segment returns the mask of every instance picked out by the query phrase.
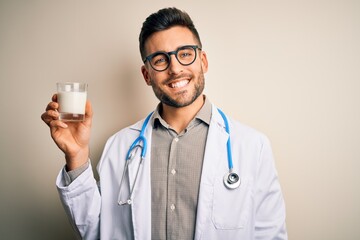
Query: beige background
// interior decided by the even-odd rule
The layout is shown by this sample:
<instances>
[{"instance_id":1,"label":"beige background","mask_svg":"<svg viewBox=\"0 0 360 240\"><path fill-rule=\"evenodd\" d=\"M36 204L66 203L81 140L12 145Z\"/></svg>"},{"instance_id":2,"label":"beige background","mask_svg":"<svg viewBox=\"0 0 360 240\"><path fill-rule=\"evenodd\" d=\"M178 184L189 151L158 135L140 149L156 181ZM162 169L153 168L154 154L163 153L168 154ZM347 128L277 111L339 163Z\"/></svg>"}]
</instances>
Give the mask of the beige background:
<instances>
[{"instance_id":1,"label":"beige background","mask_svg":"<svg viewBox=\"0 0 360 240\"><path fill-rule=\"evenodd\" d=\"M192 17L200 33L209 61L209 71L206 77L206 95L229 115L267 134L271 140L287 207L287 222L290 239L309 240L360 239L360 158L360 43L360 2L355 0L233 1L171 1L167 0L139 1L113 1L77 0L54 1L0 0L0 122L0 239L73 239L72 231L58 198L54 183L56 175L63 165L63 156L51 140L48 129L39 118L55 89L57 81L84 81L89 83L89 94L95 113L91 144L92 161L96 165L106 140L114 132L145 116L157 103L151 89L145 85L140 72L141 61L138 49L138 34L144 18L161 7L176 6L187 11Z\"/></svg>"}]
</instances>

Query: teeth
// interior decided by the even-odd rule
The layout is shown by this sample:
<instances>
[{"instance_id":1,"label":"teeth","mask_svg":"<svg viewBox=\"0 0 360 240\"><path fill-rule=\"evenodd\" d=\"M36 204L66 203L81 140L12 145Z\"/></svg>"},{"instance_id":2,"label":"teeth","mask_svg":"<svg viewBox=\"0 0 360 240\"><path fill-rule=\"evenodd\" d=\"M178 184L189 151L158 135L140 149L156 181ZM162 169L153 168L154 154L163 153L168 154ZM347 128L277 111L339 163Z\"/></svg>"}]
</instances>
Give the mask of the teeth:
<instances>
[{"instance_id":1,"label":"teeth","mask_svg":"<svg viewBox=\"0 0 360 240\"><path fill-rule=\"evenodd\" d=\"M173 88L180 88L188 84L189 81L187 80L183 80L178 82L173 83L170 85L172 89Z\"/></svg>"}]
</instances>

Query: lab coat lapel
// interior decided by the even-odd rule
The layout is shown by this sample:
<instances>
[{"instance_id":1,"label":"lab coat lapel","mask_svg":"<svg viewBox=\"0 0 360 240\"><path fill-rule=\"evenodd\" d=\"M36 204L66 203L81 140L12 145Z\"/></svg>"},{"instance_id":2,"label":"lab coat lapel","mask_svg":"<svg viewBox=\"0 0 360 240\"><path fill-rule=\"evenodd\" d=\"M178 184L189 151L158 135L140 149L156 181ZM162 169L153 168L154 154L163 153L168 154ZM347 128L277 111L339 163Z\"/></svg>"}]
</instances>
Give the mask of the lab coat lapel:
<instances>
[{"instance_id":1,"label":"lab coat lapel","mask_svg":"<svg viewBox=\"0 0 360 240\"><path fill-rule=\"evenodd\" d=\"M150 120L146 127L145 136L147 140L147 150L145 158L142 162L139 171L135 185L132 197L132 217L134 237L136 239L142 240L151 239L151 192L150 169L151 143L152 123L151 125L152 120ZM129 166L129 174L130 192L135 180L136 174L140 159L141 149L139 148L132 163ZM140 122L130 128L140 132L142 125L144 121L140 121Z\"/></svg>"},{"instance_id":2,"label":"lab coat lapel","mask_svg":"<svg viewBox=\"0 0 360 240\"><path fill-rule=\"evenodd\" d=\"M198 203L196 224L195 235L195 239L201 239L201 236L207 223L211 218L211 213L213 197L213 187L215 178L218 174L219 164L227 163L227 153L226 147L228 136L224 126L224 122L216 107L213 104L212 111L212 116L209 128L203 164Z\"/></svg>"}]
</instances>

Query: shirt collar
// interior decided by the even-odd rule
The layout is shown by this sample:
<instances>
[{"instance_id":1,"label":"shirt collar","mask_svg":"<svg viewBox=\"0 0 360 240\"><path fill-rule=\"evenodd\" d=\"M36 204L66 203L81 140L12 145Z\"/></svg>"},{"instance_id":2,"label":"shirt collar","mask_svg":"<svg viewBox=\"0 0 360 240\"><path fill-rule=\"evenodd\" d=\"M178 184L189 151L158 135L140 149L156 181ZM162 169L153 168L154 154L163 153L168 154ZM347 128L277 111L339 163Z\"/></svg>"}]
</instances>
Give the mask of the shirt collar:
<instances>
[{"instance_id":1,"label":"shirt collar","mask_svg":"<svg viewBox=\"0 0 360 240\"><path fill-rule=\"evenodd\" d=\"M199 119L200 120L208 125L210 125L211 116L212 112L212 107L211 103L208 98L204 95L205 100L203 105L197 114L196 113L195 119ZM154 128L158 127L159 125L160 124L167 128L169 128L169 126L166 122L161 116L160 113L162 110L162 105L160 102L157 106L156 110L154 112L152 122Z\"/></svg>"},{"instance_id":2,"label":"shirt collar","mask_svg":"<svg viewBox=\"0 0 360 240\"><path fill-rule=\"evenodd\" d=\"M205 100L204 104L200 110L195 117L196 118L203 121L204 122L208 125L210 125L211 116L212 110L212 106L208 98L204 95Z\"/></svg>"}]
</instances>

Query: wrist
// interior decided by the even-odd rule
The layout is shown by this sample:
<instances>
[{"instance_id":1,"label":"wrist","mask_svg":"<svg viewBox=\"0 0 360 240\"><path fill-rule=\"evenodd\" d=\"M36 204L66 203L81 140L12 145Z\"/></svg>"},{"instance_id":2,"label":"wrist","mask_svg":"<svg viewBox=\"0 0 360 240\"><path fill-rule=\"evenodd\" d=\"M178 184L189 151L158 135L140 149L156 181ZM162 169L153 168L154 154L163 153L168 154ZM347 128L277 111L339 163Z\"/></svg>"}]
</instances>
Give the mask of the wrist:
<instances>
[{"instance_id":1,"label":"wrist","mask_svg":"<svg viewBox=\"0 0 360 240\"><path fill-rule=\"evenodd\" d=\"M71 155L65 155L66 163L66 170L69 171L73 170L82 166L88 161L89 157L89 148L87 147L83 149L82 149L75 154Z\"/></svg>"}]
</instances>

